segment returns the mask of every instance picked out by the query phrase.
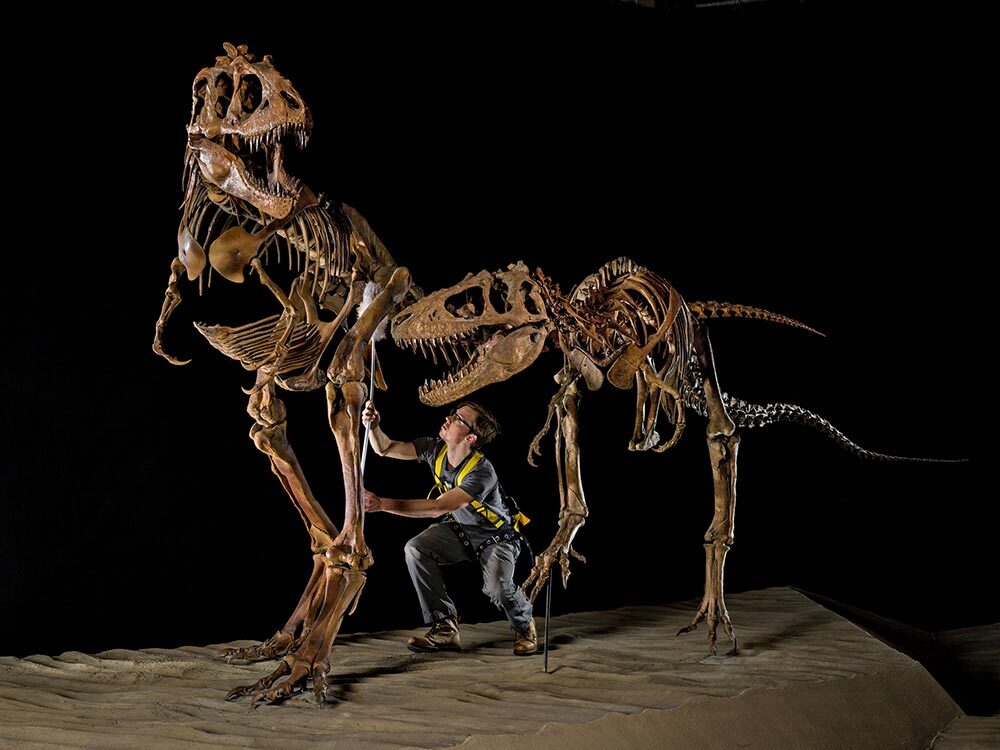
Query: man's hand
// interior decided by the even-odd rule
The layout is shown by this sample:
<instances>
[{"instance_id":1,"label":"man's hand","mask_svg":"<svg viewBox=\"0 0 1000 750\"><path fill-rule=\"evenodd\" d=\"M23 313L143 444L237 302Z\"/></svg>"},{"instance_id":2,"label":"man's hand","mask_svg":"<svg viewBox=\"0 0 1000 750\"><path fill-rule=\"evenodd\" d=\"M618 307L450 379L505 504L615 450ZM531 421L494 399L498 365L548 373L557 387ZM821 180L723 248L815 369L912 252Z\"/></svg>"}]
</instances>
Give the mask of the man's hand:
<instances>
[{"instance_id":1,"label":"man's hand","mask_svg":"<svg viewBox=\"0 0 1000 750\"><path fill-rule=\"evenodd\" d=\"M364 492L364 509L366 513L378 512L383 510L381 497L366 489Z\"/></svg>"},{"instance_id":2,"label":"man's hand","mask_svg":"<svg viewBox=\"0 0 1000 750\"><path fill-rule=\"evenodd\" d=\"M380 413L375 409L372 400L366 401L364 409L361 416L362 423L373 430L379 426L380 420Z\"/></svg>"}]
</instances>

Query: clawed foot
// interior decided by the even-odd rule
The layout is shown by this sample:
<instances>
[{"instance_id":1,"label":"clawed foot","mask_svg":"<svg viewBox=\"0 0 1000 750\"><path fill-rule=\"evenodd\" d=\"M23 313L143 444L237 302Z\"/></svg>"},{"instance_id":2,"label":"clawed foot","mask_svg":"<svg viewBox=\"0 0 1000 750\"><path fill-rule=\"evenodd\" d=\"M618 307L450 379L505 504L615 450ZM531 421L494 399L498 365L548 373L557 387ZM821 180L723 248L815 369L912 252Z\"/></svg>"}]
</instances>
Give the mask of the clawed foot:
<instances>
[{"instance_id":1,"label":"clawed foot","mask_svg":"<svg viewBox=\"0 0 1000 750\"><path fill-rule=\"evenodd\" d=\"M254 708L262 703L275 704L305 690L309 679L313 679L316 698L321 703L325 701L326 683L326 660L345 614L356 603L365 582L364 572L327 565L324 572L325 582L315 592L315 606L310 611L311 624L297 641L288 645L289 651L276 670L252 685L238 687L228 692L227 701L247 696L251 697L250 707ZM283 643L279 633L274 637Z\"/></svg>"},{"instance_id":2,"label":"clawed foot","mask_svg":"<svg viewBox=\"0 0 1000 750\"><path fill-rule=\"evenodd\" d=\"M536 557L535 563L529 576L521 587L526 593L531 585L529 596L530 601L534 603L539 592L543 589L551 574L551 570L554 565L558 565L562 573L562 581L564 588L568 585L568 581L570 574L570 557L586 564L586 558L574 550L571 545L567 547L553 545Z\"/></svg>"},{"instance_id":3,"label":"clawed foot","mask_svg":"<svg viewBox=\"0 0 1000 750\"><path fill-rule=\"evenodd\" d=\"M707 625L709 649L711 655L717 655L717 626L721 623L727 635L733 643L733 652L738 651L738 641L734 631L730 617L723 602L719 601L708 604L703 603L698 612L690 624L680 629L677 634L678 636L692 632L697 629L698 624L705 620Z\"/></svg>"},{"instance_id":4,"label":"clawed foot","mask_svg":"<svg viewBox=\"0 0 1000 750\"><path fill-rule=\"evenodd\" d=\"M716 541L704 545L706 553L706 577L705 592L697 613L690 624L678 631L678 636L695 630L702 620L706 621L710 654L717 655L717 628L720 622L734 646L734 654L738 649L738 642L734 632L731 620L725 604L723 590L723 574L725 558L729 548L728 544Z\"/></svg>"},{"instance_id":5,"label":"clawed foot","mask_svg":"<svg viewBox=\"0 0 1000 750\"><path fill-rule=\"evenodd\" d=\"M280 631L268 640L256 646L241 648L231 648L223 651L220 657L229 662L235 660L256 661L280 658L294 651L300 645L302 638L295 639L289 634Z\"/></svg>"},{"instance_id":6,"label":"clawed foot","mask_svg":"<svg viewBox=\"0 0 1000 750\"><path fill-rule=\"evenodd\" d=\"M291 666L287 661L283 660L273 672L252 685L246 686L239 686L231 690L226 697L226 701L232 701L251 694L255 695L255 701L257 695L271 687L275 681L291 672Z\"/></svg>"},{"instance_id":7,"label":"clawed foot","mask_svg":"<svg viewBox=\"0 0 1000 750\"><path fill-rule=\"evenodd\" d=\"M293 675L275 687L261 690L253 694L250 704L250 709L255 709L259 704L264 703L269 705L279 703L296 694L305 690L309 672L304 669L298 670L293 670ZM296 677L296 672L300 672Z\"/></svg>"},{"instance_id":8,"label":"clawed foot","mask_svg":"<svg viewBox=\"0 0 1000 750\"><path fill-rule=\"evenodd\" d=\"M323 703L325 699L326 679L325 681L326 670L319 667L309 668L306 662L289 658L281 662L277 669L254 684L235 688L227 694L226 701L232 701L247 696L251 697L250 708L254 709L261 704L277 704L296 694L306 690L308 680L311 674L314 686L314 693L318 703ZM287 676L285 680L276 685L277 681Z\"/></svg>"}]
</instances>

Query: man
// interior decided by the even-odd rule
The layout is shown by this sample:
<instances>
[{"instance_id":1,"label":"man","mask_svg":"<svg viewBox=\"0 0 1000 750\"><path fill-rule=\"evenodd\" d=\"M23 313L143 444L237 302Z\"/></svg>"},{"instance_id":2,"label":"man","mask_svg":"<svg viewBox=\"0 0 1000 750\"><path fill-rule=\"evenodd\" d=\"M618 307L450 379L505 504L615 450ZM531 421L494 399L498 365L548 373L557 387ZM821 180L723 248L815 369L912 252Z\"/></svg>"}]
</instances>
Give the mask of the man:
<instances>
[{"instance_id":1,"label":"man","mask_svg":"<svg viewBox=\"0 0 1000 750\"><path fill-rule=\"evenodd\" d=\"M362 414L362 422L370 428L370 444L377 454L403 460L423 460L431 466L441 495L435 499L387 499L365 490L365 512L382 511L409 517L445 518L408 541L405 547L406 564L418 596L425 623L432 625L426 635L409 638L408 648L416 652L461 650L457 611L445 588L441 566L476 558L483 572L483 590L505 614L515 634L514 655L536 654L537 639L531 604L512 580L520 543L514 526L513 510L505 504L494 468L478 449L489 443L500 431L495 417L483 407L471 402L462 402L445 419L437 438L425 437L406 442L391 439L379 428L380 416L369 400Z\"/></svg>"}]
</instances>

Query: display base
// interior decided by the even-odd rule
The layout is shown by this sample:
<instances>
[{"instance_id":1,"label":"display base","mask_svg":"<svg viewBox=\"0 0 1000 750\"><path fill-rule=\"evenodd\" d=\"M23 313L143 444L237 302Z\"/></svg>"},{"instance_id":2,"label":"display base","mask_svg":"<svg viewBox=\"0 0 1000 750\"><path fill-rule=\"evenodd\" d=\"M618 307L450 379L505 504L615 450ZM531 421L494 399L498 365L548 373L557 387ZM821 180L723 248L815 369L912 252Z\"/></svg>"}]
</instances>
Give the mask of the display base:
<instances>
[{"instance_id":1,"label":"display base","mask_svg":"<svg viewBox=\"0 0 1000 750\"><path fill-rule=\"evenodd\" d=\"M0 747L203 748L447 748L563 748L573 750L620 748L880 748L926 748L963 713L919 663L793 589L777 588L729 595L726 600L740 639L739 654L728 653L729 641L720 641L719 656L708 656L704 628L680 638L675 635L694 615L691 603L569 614L551 619L548 675L542 671L543 657L513 657L511 631L505 622L462 625L463 653L415 654L406 649L406 638L419 630L342 635L335 644L326 705L317 704L311 691L294 696L282 705L249 710L247 701L227 702L223 698L232 687L253 682L273 670L275 663L227 664L217 658L224 647L250 645L252 641L174 649L110 650L93 656L71 651L56 657L0 658Z\"/></svg>"}]
</instances>

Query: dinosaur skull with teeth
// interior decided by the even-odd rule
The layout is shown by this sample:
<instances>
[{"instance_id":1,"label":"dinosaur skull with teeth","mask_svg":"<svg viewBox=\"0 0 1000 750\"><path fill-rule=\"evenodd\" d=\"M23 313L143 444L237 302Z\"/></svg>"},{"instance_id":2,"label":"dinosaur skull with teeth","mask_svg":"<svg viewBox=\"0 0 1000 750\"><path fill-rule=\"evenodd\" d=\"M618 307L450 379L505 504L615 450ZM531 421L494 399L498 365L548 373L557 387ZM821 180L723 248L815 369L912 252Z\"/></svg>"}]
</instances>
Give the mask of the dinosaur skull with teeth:
<instances>
[{"instance_id":1,"label":"dinosaur skull with teeth","mask_svg":"<svg viewBox=\"0 0 1000 750\"><path fill-rule=\"evenodd\" d=\"M273 218L282 219L292 212L299 194L300 182L286 173L284 165L285 151L289 140L301 147L306 145L312 125L311 114L294 88L273 66L269 54L257 63L244 45L237 47L227 43L225 47L227 55L218 57L215 66L202 69L196 77L193 86L193 107L191 120L187 128L189 152L206 182L218 189L219 193L242 199Z\"/></svg>"},{"instance_id":2,"label":"dinosaur skull with teeth","mask_svg":"<svg viewBox=\"0 0 1000 750\"><path fill-rule=\"evenodd\" d=\"M427 381L420 389L419 398L423 403L436 406L451 402L487 385L505 380L529 366L537 358L554 326L550 319L536 280L522 261L509 266L507 270L469 275L458 284L426 296L393 319L392 334L397 343L430 356L436 364L439 353L448 365L455 359L454 368L440 378Z\"/></svg>"}]
</instances>

